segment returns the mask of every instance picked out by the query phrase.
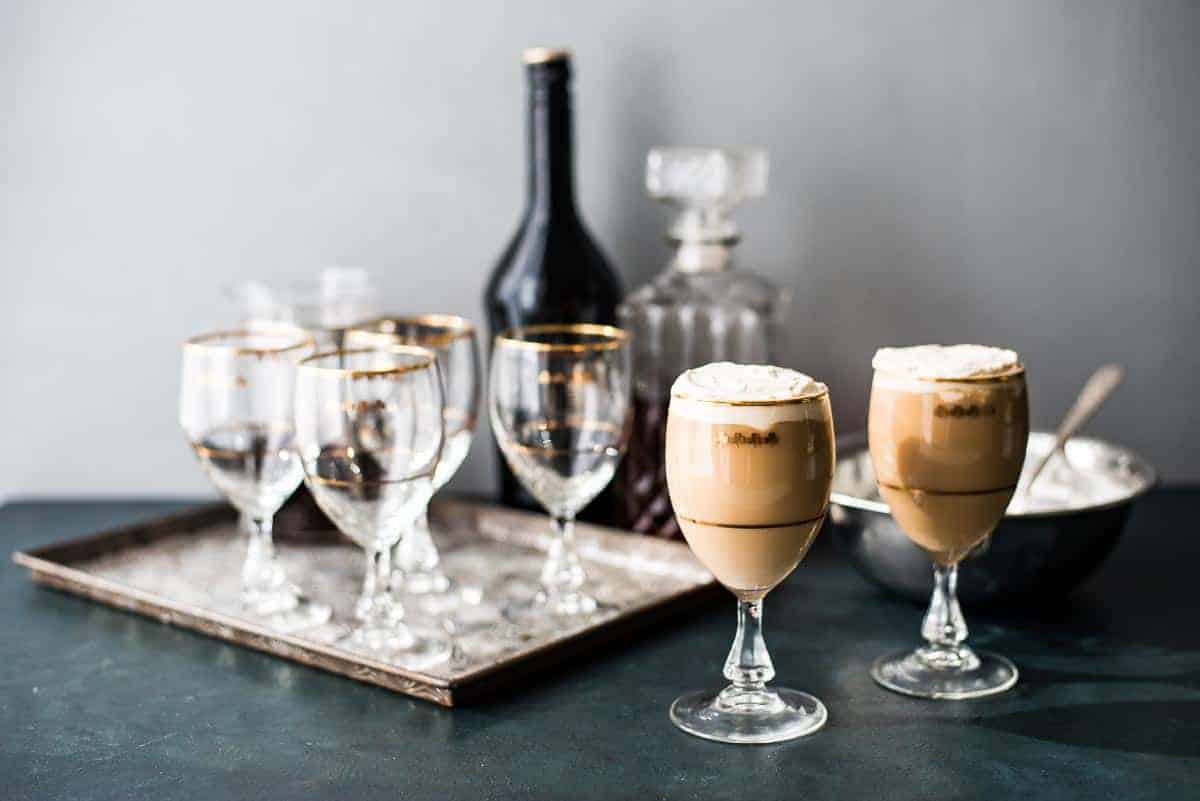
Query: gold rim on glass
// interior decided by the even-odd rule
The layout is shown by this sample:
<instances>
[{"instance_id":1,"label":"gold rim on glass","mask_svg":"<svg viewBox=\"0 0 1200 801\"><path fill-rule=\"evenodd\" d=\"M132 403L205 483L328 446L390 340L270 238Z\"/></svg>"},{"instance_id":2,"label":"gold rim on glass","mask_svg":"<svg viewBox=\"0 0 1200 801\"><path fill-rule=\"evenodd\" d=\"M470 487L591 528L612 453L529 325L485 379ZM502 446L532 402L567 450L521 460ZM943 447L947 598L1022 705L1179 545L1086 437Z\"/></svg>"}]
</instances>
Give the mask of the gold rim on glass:
<instances>
[{"instance_id":1,"label":"gold rim on glass","mask_svg":"<svg viewBox=\"0 0 1200 801\"><path fill-rule=\"evenodd\" d=\"M953 378L923 377L908 375L884 369L874 368L875 372L898 378L924 383L963 383L972 384L1003 383L1024 377L1025 367L1022 363L1004 372L992 375Z\"/></svg>"},{"instance_id":2,"label":"gold rim on glass","mask_svg":"<svg viewBox=\"0 0 1200 801\"><path fill-rule=\"evenodd\" d=\"M514 347L542 351L565 352L582 352L615 349L624 345L629 339L628 333L622 329L614 326L595 324L542 324L510 328L497 334L494 341L497 346ZM582 342L572 342L556 343L535 341L529 338L544 334L574 334L601 337L600 341L588 343Z\"/></svg>"},{"instance_id":3,"label":"gold rim on glass","mask_svg":"<svg viewBox=\"0 0 1200 801\"><path fill-rule=\"evenodd\" d=\"M252 355L259 356L280 354L307 347L316 347L315 339L304 329L296 326L283 325L277 328L249 329L241 329L211 332L194 336L184 341L183 347L188 348L231 352L237 355ZM253 347L237 344L222 344L215 340L260 337L276 337L283 338L286 334L296 338L279 346L269 347Z\"/></svg>"},{"instance_id":4,"label":"gold rim on glass","mask_svg":"<svg viewBox=\"0 0 1200 801\"><path fill-rule=\"evenodd\" d=\"M393 376L434 367L436 363L436 354L426 348L406 345L394 345L386 348L358 348L329 350L314 354L302 360L298 365L299 369L338 374L348 378L368 378L380 376ZM386 368L352 368L321 366L314 362L327 357L375 353L382 352L400 353L423 357L423 361L412 364Z\"/></svg>"},{"instance_id":5,"label":"gold rim on glass","mask_svg":"<svg viewBox=\"0 0 1200 801\"><path fill-rule=\"evenodd\" d=\"M459 339L470 337L475 333L474 325L466 318L457 315L432 313L427 314L388 316L377 317L349 326L346 330L346 334L360 334L416 341L417 344L441 346ZM394 330L405 326L421 326L446 330L437 333L410 335Z\"/></svg>"},{"instance_id":6,"label":"gold rim on glass","mask_svg":"<svg viewBox=\"0 0 1200 801\"><path fill-rule=\"evenodd\" d=\"M672 398L712 405L742 407L757 407L795 405L817 402L828 398L828 388L826 387L816 394L792 398L768 400L735 400L703 399L681 394L672 394Z\"/></svg>"},{"instance_id":7,"label":"gold rim on glass","mask_svg":"<svg viewBox=\"0 0 1200 801\"><path fill-rule=\"evenodd\" d=\"M917 379L936 383L1002 383L1024 377L1025 372L1025 368L1023 364L1019 364L1014 367L1004 372L993 375L961 378L949 378Z\"/></svg>"}]
</instances>

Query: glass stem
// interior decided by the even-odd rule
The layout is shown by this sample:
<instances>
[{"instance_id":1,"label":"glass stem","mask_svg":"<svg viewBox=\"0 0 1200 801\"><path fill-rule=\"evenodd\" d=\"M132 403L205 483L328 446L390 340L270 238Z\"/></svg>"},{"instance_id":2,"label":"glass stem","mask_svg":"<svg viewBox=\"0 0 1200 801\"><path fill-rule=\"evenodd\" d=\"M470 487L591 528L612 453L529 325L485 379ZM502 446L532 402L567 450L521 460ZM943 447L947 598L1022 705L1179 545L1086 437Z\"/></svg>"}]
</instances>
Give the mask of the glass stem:
<instances>
[{"instance_id":1,"label":"glass stem","mask_svg":"<svg viewBox=\"0 0 1200 801\"><path fill-rule=\"evenodd\" d=\"M397 567L407 573L430 573L438 571L440 558L437 549L432 540L427 506L417 518L412 527L402 538L396 549Z\"/></svg>"},{"instance_id":2,"label":"glass stem","mask_svg":"<svg viewBox=\"0 0 1200 801\"><path fill-rule=\"evenodd\" d=\"M575 545L574 514L554 514L553 523L555 536L548 550L547 558L541 573L541 584L546 595L550 597L558 597L576 590L584 584L585 576Z\"/></svg>"},{"instance_id":3,"label":"glass stem","mask_svg":"<svg viewBox=\"0 0 1200 801\"><path fill-rule=\"evenodd\" d=\"M948 565L934 564L934 587L930 604L922 625L922 636L928 641L930 650L945 652L949 651L957 652L968 637L968 629L956 596L958 569L957 564Z\"/></svg>"},{"instance_id":4,"label":"glass stem","mask_svg":"<svg viewBox=\"0 0 1200 801\"><path fill-rule=\"evenodd\" d=\"M281 569L276 562L273 544L271 517L258 517L245 513L241 514L241 527L246 531L248 538L247 552L242 572L242 581L244 592L261 592L273 590L281 585L284 579Z\"/></svg>"},{"instance_id":5,"label":"glass stem","mask_svg":"<svg viewBox=\"0 0 1200 801\"><path fill-rule=\"evenodd\" d=\"M439 552L433 538L429 522L429 506L425 505L411 527L405 532L393 552L395 566L392 578L392 589L398 592L407 592L419 595L430 595L446 593L451 588L451 582L441 569Z\"/></svg>"},{"instance_id":6,"label":"glass stem","mask_svg":"<svg viewBox=\"0 0 1200 801\"><path fill-rule=\"evenodd\" d=\"M724 675L739 693L763 692L767 682L774 677L775 671L762 634L763 603L761 599L751 600L738 599L737 608L737 631L724 668Z\"/></svg>"},{"instance_id":7,"label":"glass stem","mask_svg":"<svg viewBox=\"0 0 1200 801\"><path fill-rule=\"evenodd\" d=\"M391 576L391 549L386 546L366 549L366 563L362 591L360 598L356 605L356 617L361 620L384 623L399 616L398 606L392 602L389 592Z\"/></svg>"}]
</instances>

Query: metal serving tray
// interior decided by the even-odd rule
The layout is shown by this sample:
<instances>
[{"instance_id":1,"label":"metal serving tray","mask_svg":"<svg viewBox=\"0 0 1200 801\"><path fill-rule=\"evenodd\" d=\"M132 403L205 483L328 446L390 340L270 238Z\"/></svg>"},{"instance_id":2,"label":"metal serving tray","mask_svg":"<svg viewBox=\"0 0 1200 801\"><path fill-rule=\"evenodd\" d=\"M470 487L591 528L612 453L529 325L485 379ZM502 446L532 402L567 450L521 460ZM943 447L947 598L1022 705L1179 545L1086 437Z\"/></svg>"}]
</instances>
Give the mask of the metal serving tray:
<instances>
[{"instance_id":1,"label":"metal serving tray","mask_svg":"<svg viewBox=\"0 0 1200 801\"><path fill-rule=\"evenodd\" d=\"M462 587L482 589L482 603L465 608L456 627L410 605L409 622L442 625L453 634L454 652L449 661L420 672L338 648L335 642L346 631L365 565L362 551L350 545L282 545L276 548L289 576L315 599L333 606L331 623L293 635L280 633L241 616L236 598L244 544L236 532L236 515L228 505L212 505L13 555L16 563L29 568L33 581L298 662L447 706L472 702L500 689L528 683L531 676L719 595L718 584L682 544L583 524L577 526L577 542L589 576L588 590L602 603L604 611L572 625L538 629L524 628L508 622L498 611L508 597L534 584L550 537L546 517L475 503L436 500L430 513L446 573Z\"/></svg>"}]
</instances>

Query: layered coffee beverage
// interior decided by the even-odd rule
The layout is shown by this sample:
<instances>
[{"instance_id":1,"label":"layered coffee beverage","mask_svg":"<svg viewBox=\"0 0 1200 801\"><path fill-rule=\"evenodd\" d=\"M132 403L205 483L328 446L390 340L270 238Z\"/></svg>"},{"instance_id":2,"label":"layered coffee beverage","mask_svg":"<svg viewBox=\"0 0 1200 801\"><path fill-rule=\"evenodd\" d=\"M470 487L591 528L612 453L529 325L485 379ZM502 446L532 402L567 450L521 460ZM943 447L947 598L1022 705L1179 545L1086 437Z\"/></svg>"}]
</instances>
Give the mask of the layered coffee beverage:
<instances>
[{"instance_id":1,"label":"layered coffee beverage","mask_svg":"<svg viewBox=\"0 0 1200 801\"><path fill-rule=\"evenodd\" d=\"M868 419L870 451L880 492L905 534L943 564L955 563L997 526L1014 492L1024 459L1028 428L1028 405L1023 367L1014 351L973 345L881 348L872 362L875 369Z\"/></svg>"},{"instance_id":2,"label":"layered coffee beverage","mask_svg":"<svg viewBox=\"0 0 1200 801\"><path fill-rule=\"evenodd\" d=\"M799 691L767 686L774 673L761 633L763 597L797 567L821 526L829 499L835 460L832 416L826 386L797 371L771 366L721 362L684 372L672 387L666 430L666 476L670 497L681 531L695 555L738 599L738 630L723 672L731 684L719 692L701 691L680 697L671 707L671 718L684 732L723 742L767 743L791 739L817 731L827 718L821 701Z\"/></svg>"},{"instance_id":3,"label":"layered coffee beverage","mask_svg":"<svg viewBox=\"0 0 1200 801\"><path fill-rule=\"evenodd\" d=\"M723 584L740 597L760 598L791 573L809 547L822 522L828 502L834 464L834 434L826 387L796 371L767 366L718 363L685 372L673 385L667 427L667 479L676 516L692 550Z\"/></svg>"},{"instance_id":4,"label":"layered coffee beverage","mask_svg":"<svg viewBox=\"0 0 1200 801\"><path fill-rule=\"evenodd\" d=\"M967 627L956 598L957 563L989 535L1002 518L1016 487L1024 460L1028 430L1028 404L1024 369L1015 351L976 345L927 345L907 348L882 348L876 353L868 419L869 448L877 482L895 520L910 539L929 553L934 563L932 599L920 632L927 643L915 649L881 657L872 665L871 676L884 687L903 694L934 699L967 699L1003 692L1016 684L1018 673L1014 663L998 655L972 649L966 645Z\"/></svg>"}]
</instances>

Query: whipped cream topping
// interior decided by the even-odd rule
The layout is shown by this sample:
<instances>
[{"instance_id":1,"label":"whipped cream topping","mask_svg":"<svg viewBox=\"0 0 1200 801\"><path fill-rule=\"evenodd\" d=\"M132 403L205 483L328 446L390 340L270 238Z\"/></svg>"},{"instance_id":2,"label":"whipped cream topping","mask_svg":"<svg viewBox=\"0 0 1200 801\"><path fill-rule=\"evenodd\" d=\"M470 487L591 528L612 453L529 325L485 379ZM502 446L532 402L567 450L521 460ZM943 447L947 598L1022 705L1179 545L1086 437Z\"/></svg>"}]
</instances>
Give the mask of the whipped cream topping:
<instances>
[{"instance_id":1,"label":"whipped cream topping","mask_svg":"<svg viewBox=\"0 0 1200 801\"><path fill-rule=\"evenodd\" d=\"M950 379L983 378L1007 373L1020 365L1018 354L1012 350L972 344L948 345L926 345L898 348L882 348L877 351L872 361L873 368L883 372L916 379Z\"/></svg>"},{"instance_id":2,"label":"whipped cream topping","mask_svg":"<svg viewBox=\"0 0 1200 801\"><path fill-rule=\"evenodd\" d=\"M770 365L747 365L728 362L716 362L686 371L677 378L672 387L671 396L702 401L783 401L818 395L826 391L825 385L798 371Z\"/></svg>"}]
</instances>

